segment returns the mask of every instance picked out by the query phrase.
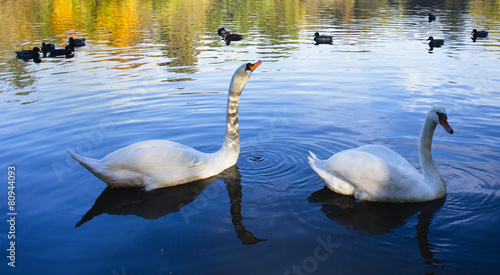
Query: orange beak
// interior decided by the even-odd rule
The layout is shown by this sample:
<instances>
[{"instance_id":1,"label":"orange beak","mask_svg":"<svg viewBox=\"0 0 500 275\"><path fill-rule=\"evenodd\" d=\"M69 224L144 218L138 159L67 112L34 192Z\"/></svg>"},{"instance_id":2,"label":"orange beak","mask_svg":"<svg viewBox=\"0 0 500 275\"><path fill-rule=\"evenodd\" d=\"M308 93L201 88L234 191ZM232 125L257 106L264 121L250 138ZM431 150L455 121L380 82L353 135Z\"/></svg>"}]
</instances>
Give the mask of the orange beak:
<instances>
[{"instance_id":1,"label":"orange beak","mask_svg":"<svg viewBox=\"0 0 500 275\"><path fill-rule=\"evenodd\" d=\"M251 71L252 71L262 64L262 61L257 61L259 62L256 62L252 64L249 65Z\"/></svg>"},{"instance_id":2,"label":"orange beak","mask_svg":"<svg viewBox=\"0 0 500 275\"><path fill-rule=\"evenodd\" d=\"M449 124L448 124L446 116L445 116L441 118L440 117L439 122L443 127L449 134L453 134L454 131L453 130Z\"/></svg>"}]
</instances>

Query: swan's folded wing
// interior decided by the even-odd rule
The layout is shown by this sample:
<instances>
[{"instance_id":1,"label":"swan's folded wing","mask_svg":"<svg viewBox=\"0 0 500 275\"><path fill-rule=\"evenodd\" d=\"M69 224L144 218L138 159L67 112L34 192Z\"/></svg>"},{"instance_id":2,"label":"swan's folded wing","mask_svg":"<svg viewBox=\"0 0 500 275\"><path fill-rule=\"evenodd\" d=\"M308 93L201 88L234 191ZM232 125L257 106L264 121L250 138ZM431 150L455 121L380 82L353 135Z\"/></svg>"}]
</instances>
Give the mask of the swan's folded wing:
<instances>
[{"instance_id":1,"label":"swan's folded wing","mask_svg":"<svg viewBox=\"0 0 500 275\"><path fill-rule=\"evenodd\" d=\"M414 177L422 176L413 167L409 170L407 165L400 166L396 165L402 163L399 159L392 159L386 160L374 154L362 150L353 149L340 152L334 155L325 162L326 167L336 173L353 185L356 190L373 196L384 196L396 191L396 189L406 189L410 188Z\"/></svg>"},{"instance_id":2,"label":"swan's folded wing","mask_svg":"<svg viewBox=\"0 0 500 275\"><path fill-rule=\"evenodd\" d=\"M365 152L378 157L384 161L387 164L391 166L396 167L399 169L405 170L413 172L417 172L414 166L410 163L403 157L397 153L391 150L384 146L378 145L364 145L353 150Z\"/></svg>"},{"instance_id":3,"label":"swan's folded wing","mask_svg":"<svg viewBox=\"0 0 500 275\"><path fill-rule=\"evenodd\" d=\"M180 144L175 142L164 140L149 140L135 143L119 149L112 152L107 155L101 159L101 162L106 163L111 163L116 160L118 160L131 153L133 153L141 149L148 148L162 147L167 148L174 148L184 146Z\"/></svg>"},{"instance_id":4,"label":"swan's folded wing","mask_svg":"<svg viewBox=\"0 0 500 275\"><path fill-rule=\"evenodd\" d=\"M389 180L390 182L390 174L389 167L378 157L365 152L352 149L339 152L330 157L324 164L327 169L339 175L354 186L358 190L363 190L373 185L374 186L386 185Z\"/></svg>"},{"instance_id":5,"label":"swan's folded wing","mask_svg":"<svg viewBox=\"0 0 500 275\"><path fill-rule=\"evenodd\" d=\"M148 141L131 145L111 153L101 160L104 168L110 170L124 170L133 171L148 176L154 176L160 174L169 175L184 175L188 176L193 173L198 172L206 166L206 161L205 154L191 148L178 143L166 141Z\"/></svg>"}]
</instances>

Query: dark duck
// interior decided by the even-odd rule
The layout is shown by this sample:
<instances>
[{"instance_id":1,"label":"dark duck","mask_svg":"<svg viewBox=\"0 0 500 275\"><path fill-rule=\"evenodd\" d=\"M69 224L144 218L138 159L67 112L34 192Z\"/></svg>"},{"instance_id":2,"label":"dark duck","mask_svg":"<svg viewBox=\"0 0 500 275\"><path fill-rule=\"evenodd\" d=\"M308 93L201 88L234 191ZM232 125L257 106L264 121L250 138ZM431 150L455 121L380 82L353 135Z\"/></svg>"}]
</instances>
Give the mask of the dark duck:
<instances>
[{"instance_id":1,"label":"dark duck","mask_svg":"<svg viewBox=\"0 0 500 275\"><path fill-rule=\"evenodd\" d=\"M49 53L54 50L55 50L55 45L51 43L47 43L43 42L42 45L41 50L43 53L43 57L46 57L48 53Z\"/></svg>"},{"instance_id":2,"label":"dark duck","mask_svg":"<svg viewBox=\"0 0 500 275\"><path fill-rule=\"evenodd\" d=\"M40 54L39 54L41 51L39 47L35 47L31 50L26 50L16 51L16 57L20 59L22 59L26 61L32 59L36 62L38 60L40 60Z\"/></svg>"},{"instance_id":3,"label":"dark duck","mask_svg":"<svg viewBox=\"0 0 500 275\"><path fill-rule=\"evenodd\" d=\"M74 56L74 54L72 48L68 45L63 49L56 49L50 52L49 57L52 57L65 56L66 58L70 58Z\"/></svg>"},{"instance_id":4,"label":"dark duck","mask_svg":"<svg viewBox=\"0 0 500 275\"><path fill-rule=\"evenodd\" d=\"M328 44L332 43L334 37L326 35L320 35L317 31L314 35L314 40L316 43L317 44Z\"/></svg>"},{"instance_id":5,"label":"dark duck","mask_svg":"<svg viewBox=\"0 0 500 275\"><path fill-rule=\"evenodd\" d=\"M439 47L443 45L444 44L444 40L442 39L435 39L431 36L427 39L429 42L429 46L432 47Z\"/></svg>"},{"instance_id":6,"label":"dark duck","mask_svg":"<svg viewBox=\"0 0 500 275\"><path fill-rule=\"evenodd\" d=\"M232 33L231 34L228 30L227 32L222 26L218 31L218 35L222 37L226 42L227 45L231 45L229 44L233 41L239 41L243 39L243 35Z\"/></svg>"},{"instance_id":7,"label":"dark duck","mask_svg":"<svg viewBox=\"0 0 500 275\"><path fill-rule=\"evenodd\" d=\"M435 16L430 13L428 15L428 19L429 23L436 20L436 16Z\"/></svg>"},{"instance_id":8,"label":"dark duck","mask_svg":"<svg viewBox=\"0 0 500 275\"><path fill-rule=\"evenodd\" d=\"M85 38L81 38L75 39L72 37L69 38L69 44L68 44L74 51L74 48L78 47L82 47L86 45L85 42Z\"/></svg>"},{"instance_id":9,"label":"dark duck","mask_svg":"<svg viewBox=\"0 0 500 275\"><path fill-rule=\"evenodd\" d=\"M473 29L473 31L471 33L473 42L474 40L475 42L478 37L483 38L488 36L488 32L483 30L481 31L476 30L478 29Z\"/></svg>"}]
</instances>

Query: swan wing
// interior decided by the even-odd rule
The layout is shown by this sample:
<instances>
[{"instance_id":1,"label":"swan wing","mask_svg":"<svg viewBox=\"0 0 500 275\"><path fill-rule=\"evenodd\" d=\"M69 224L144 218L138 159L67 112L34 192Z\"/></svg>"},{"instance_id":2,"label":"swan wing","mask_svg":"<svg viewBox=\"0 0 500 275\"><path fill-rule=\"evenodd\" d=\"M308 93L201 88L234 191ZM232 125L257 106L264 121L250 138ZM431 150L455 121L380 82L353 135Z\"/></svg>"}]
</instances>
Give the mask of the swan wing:
<instances>
[{"instance_id":1,"label":"swan wing","mask_svg":"<svg viewBox=\"0 0 500 275\"><path fill-rule=\"evenodd\" d=\"M405 158L400 155L392 150L384 146L378 145L366 145L358 147L354 150L356 150L368 153L378 157L383 160L390 165L395 167L399 167L401 169L416 170L414 166L408 162Z\"/></svg>"},{"instance_id":2,"label":"swan wing","mask_svg":"<svg viewBox=\"0 0 500 275\"><path fill-rule=\"evenodd\" d=\"M389 201L397 199L410 193L415 188L417 183L423 180L423 176L403 158L387 148L365 147L338 152L324 162L324 166L334 175L338 175L338 177L351 184L355 189L354 194L357 199L364 200Z\"/></svg>"},{"instance_id":3,"label":"swan wing","mask_svg":"<svg viewBox=\"0 0 500 275\"><path fill-rule=\"evenodd\" d=\"M203 157L205 154L187 146L175 142L163 141L153 141L151 142L142 142L125 147L109 154L101 160L102 165L108 169L125 169L133 171L142 171L146 174L152 174L157 171L161 171L173 169L179 169L182 167L192 168L197 167L206 163Z\"/></svg>"},{"instance_id":4,"label":"swan wing","mask_svg":"<svg viewBox=\"0 0 500 275\"><path fill-rule=\"evenodd\" d=\"M161 187L172 186L200 179L211 176L212 170L208 162L208 154L200 152L192 148L175 142L159 140L153 140L151 141L140 142L115 151L100 160L101 167L96 171L104 181L111 185L122 187L139 184L147 190L151 190Z\"/></svg>"}]
</instances>

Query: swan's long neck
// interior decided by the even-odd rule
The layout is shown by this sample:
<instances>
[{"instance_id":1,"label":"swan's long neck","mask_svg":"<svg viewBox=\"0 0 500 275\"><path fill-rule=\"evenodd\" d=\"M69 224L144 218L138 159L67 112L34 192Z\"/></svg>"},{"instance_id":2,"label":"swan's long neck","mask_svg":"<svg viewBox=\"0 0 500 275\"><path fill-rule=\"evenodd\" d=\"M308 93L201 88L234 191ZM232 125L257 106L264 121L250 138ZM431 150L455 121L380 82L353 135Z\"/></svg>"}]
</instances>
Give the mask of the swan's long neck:
<instances>
[{"instance_id":1,"label":"swan's long neck","mask_svg":"<svg viewBox=\"0 0 500 275\"><path fill-rule=\"evenodd\" d=\"M240 146L239 133L238 114L238 110L240 94L238 93L234 93L230 91L229 93L228 100L226 119L226 127L224 141L223 145L221 149L229 152L235 154L239 154Z\"/></svg>"},{"instance_id":2,"label":"swan's long neck","mask_svg":"<svg viewBox=\"0 0 500 275\"><path fill-rule=\"evenodd\" d=\"M239 99L242 91L246 83L246 79L242 79L235 74L231 82L229 89L227 108L226 123L226 127L224 140L223 144L221 148L217 153L220 162L224 162L226 166L231 166L235 164L238 158L240 150L239 128L238 119L238 113Z\"/></svg>"},{"instance_id":3,"label":"swan's long neck","mask_svg":"<svg viewBox=\"0 0 500 275\"><path fill-rule=\"evenodd\" d=\"M431 149L433 136L437 123L430 118L426 117L420 134L419 143L419 155L421 167L425 182L436 192L436 195L446 193L446 185L444 181L436 167L433 161L431 153Z\"/></svg>"}]
</instances>

